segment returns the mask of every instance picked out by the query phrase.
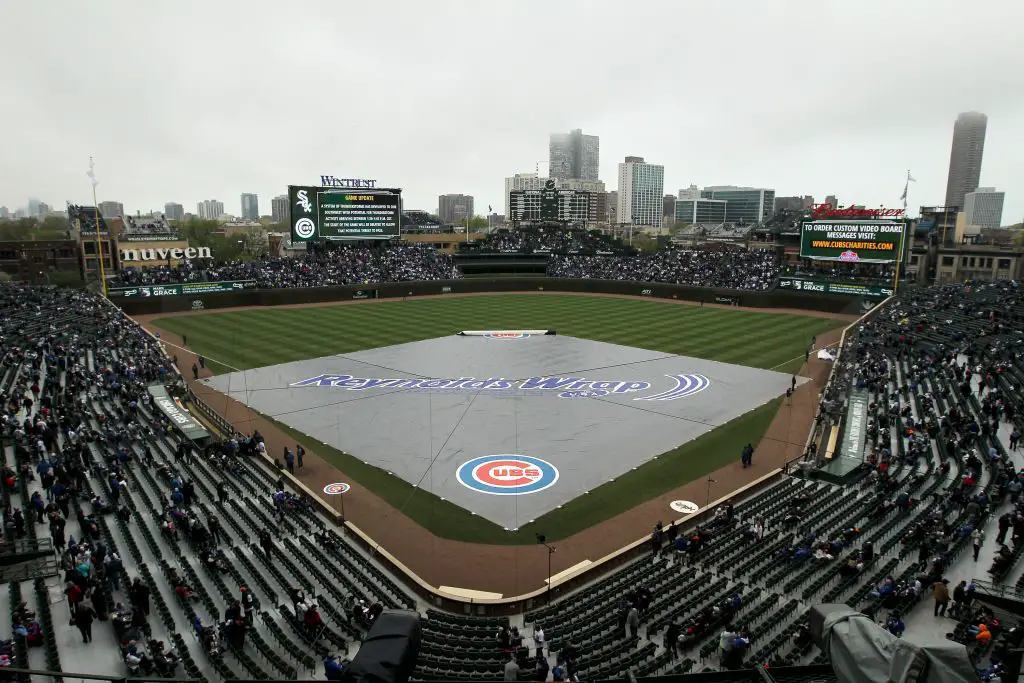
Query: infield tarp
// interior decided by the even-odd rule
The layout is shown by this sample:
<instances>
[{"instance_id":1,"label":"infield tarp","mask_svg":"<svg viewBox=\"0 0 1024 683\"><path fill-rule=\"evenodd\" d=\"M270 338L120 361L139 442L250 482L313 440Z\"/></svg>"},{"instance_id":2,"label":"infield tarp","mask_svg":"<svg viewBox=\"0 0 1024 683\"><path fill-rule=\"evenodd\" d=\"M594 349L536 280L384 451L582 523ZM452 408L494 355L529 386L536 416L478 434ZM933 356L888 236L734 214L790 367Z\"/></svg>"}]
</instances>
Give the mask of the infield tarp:
<instances>
[{"instance_id":1,"label":"infield tarp","mask_svg":"<svg viewBox=\"0 0 1024 683\"><path fill-rule=\"evenodd\" d=\"M210 386L303 433L353 455L507 528L516 528L653 458L724 424L784 393L792 378L787 374L563 336L532 336L516 339L453 336L236 372L205 380ZM558 468L558 481L536 492L524 493L529 487L507 489L517 495L496 495L468 487L455 476L460 465L475 458L504 454L536 457Z\"/></svg>"}]
</instances>

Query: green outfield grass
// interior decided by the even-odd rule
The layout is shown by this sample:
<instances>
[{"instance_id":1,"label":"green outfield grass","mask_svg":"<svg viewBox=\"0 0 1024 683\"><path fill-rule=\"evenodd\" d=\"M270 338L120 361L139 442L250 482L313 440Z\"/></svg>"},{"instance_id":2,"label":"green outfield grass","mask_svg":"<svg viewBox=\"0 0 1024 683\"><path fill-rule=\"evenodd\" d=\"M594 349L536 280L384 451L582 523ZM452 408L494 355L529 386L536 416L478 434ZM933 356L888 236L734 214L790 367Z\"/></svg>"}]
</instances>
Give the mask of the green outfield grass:
<instances>
[{"instance_id":1,"label":"green outfield grass","mask_svg":"<svg viewBox=\"0 0 1024 683\"><path fill-rule=\"evenodd\" d=\"M208 367L215 372L245 369L438 337L466 329L557 329L558 334L792 373L801 367L811 337L844 325L837 319L682 305L654 300L562 295L503 295L382 301L368 304L289 309L271 308L202 315L158 318L153 324L170 332L187 335L190 348L206 357ZM537 519L530 527L509 532L354 457L323 445L279 423L283 431L337 466L348 478L370 490L438 536L477 543L532 544L534 531L543 531L551 540L564 538L705 475L737 458L746 442L757 443L773 419L779 404L771 402L663 455L653 461Z\"/></svg>"}]
</instances>

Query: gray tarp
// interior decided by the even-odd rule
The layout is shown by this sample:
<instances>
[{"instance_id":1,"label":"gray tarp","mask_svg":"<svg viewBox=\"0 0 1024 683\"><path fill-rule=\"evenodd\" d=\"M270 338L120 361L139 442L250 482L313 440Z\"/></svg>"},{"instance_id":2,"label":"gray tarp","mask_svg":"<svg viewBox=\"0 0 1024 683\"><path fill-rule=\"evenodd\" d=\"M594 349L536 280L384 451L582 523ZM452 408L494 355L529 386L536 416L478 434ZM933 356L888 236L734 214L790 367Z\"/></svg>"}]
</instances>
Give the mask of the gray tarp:
<instances>
[{"instance_id":1,"label":"gray tarp","mask_svg":"<svg viewBox=\"0 0 1024 683\"><path fill-rule=\"evenodd\" d=\"M908 633L901 639L894 636L877 624L872 619L845 605L827 604L812 607L810 618L812 635L820 642L824 651L829 655L837 677L843 682L902 683L917 681L924 683L977 683L977 677L964 645L948 640L925 640Z\"/></svg>"}]
</instances>

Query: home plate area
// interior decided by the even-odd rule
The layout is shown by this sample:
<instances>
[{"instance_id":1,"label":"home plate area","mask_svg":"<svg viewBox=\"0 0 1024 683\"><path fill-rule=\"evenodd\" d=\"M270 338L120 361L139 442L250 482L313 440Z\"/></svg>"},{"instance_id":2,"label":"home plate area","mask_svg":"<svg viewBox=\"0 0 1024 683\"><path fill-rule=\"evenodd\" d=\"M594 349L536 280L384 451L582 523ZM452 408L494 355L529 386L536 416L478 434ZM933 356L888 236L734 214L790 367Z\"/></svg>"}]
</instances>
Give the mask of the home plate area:
<instances>
[{"instance_id":1,"label":"home plate area","mask_svg":"<svg viewBox=\"0 0 1024 683\"><path fill-rule=\"evenodd\" d=\"M205 381L212 387L294 429L378 467L504 527L514 529L657 456L726 423L785 392L792 378L782 373L558 335L529 333L467 333L352 353L304 360L223 375Z\"/></svg>"}]
</instances>

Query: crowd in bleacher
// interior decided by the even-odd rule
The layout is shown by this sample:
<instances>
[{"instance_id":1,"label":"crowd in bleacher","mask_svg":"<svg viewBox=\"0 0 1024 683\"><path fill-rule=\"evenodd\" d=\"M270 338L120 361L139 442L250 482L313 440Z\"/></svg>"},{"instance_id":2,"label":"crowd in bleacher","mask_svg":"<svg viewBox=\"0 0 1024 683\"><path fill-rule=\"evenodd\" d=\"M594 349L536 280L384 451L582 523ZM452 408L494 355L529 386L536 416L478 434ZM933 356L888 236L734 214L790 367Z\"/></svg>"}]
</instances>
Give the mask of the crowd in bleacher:
<instances>
[{"instance_id":1,"label":"crowd in bleacher","mask_svg":"<svg viewBox=\"0 0 1024 683\"><path fill-rule=\"evenodd\" d=\"M770 250L751 250L727 248L680 249L673 248L632 256L601 256L559 255L551 257L547 272L551 277L581 278L666 283L694 286L755 290L766 290L772 285L779 272L775 254Z\"/></svg>"},{"instance_id":2,"label":"crowd in bleacher","mask_svg":"<svg viewBox=\"0 0 1024 683\"><path fill-rule=\"evenodd\" d=\"M486 235L478 241L467 244L460 244L460 251L488 253L559 254L620 254L633 251L620 242L598 231L572 230L561 228L545 228L539 227L513 230L501 229Z\"/></svg>"},{"instance_id":3,"label":"crowd in bleacher","mask_svg":"<svg viewBox=\"0 0 1024 683\"><path fill-rule=\"evenodd\" d=\"M455 279L460 276L451 257L427 245L401 244L370 248L342 246L314 250L301 257L242 261L206 265L198 261L188 261L178 265L141 268L126 268L109 286L160 285L187 282L254 280L259 288L298 288L414 281Z\"/></svg>"},{"instance_id":4,"label":"crowd in bleacher","mask_svg":"<svg viewBox=\"0 0 1024 683\"><path fill-rule=\"evenodd\" d=\"M1008 649L1020 644L1023 630L976 601L980 574L1024 590L1024 509L1019 450L1024 402L1024 295L1015 283L999 282L910 290L889 301L848 334L826 393L811 457L825 457L827 436L843 417L851 391L865 392L870 403L859 483L849 488L790 475L749 499L726 504L697 527L660 523L651 536L652 553L567 597L528 612L521 631L507 620L426 612L416 680L599 679L697 670L825 661L810 637L805 610L817 602L844 602L870 615L895 636L914 629L915 618L949 619L950 637L966 644L978 669L997 679ZM65 596L83 643L117 648L127 674L291 678L314 668L339 677L349 643L358 641L383 608L414 606L409 594L335 532L255 454L268 451L259 432L201 443L187 442L155 406L145 386L153 381L176 382L176 371L157 341L101 298L81 291L0 286L0 397L4 410L3 480L4 539L51 539L59 553ZM59 670L68 614L54 614L44 580L10 583L10 638L0 632L0 661ZM961 567L991 547L993 558L975 572ZM303 463L284 452L288 470Z\"/></svg>"},{"instance_id":5,"label":"crowd in bleacher","mask_svg":"<svg viewBox=\"0 0 1024 683\"><path fill-rule=\"evenodd\" d=\"M794 276L844 282L859 282L892 285L895 273L894 267L890 264L848 263L836 261L816 261L805 259L798 264L784 266L780 272L780 276Z\"/></svg>"}]
</instances>

